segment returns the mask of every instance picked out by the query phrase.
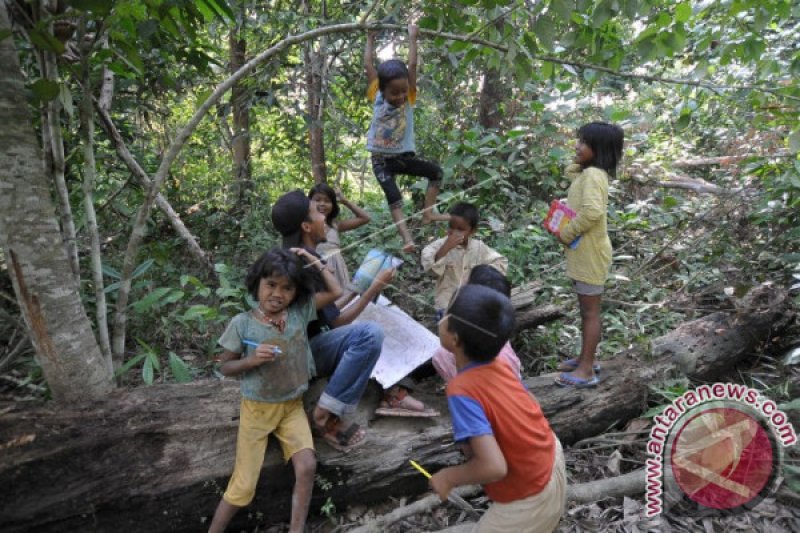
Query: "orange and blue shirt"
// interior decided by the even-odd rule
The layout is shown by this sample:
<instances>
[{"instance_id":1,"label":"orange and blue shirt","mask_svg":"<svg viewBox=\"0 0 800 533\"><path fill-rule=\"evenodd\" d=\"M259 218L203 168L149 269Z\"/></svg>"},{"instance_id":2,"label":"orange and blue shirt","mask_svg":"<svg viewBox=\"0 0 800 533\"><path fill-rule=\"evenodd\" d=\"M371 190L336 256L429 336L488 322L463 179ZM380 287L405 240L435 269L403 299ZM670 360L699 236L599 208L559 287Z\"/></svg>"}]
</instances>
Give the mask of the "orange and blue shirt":
<instances>
[{"instance_id":1,"label":"orange and blue shirt","mask_svg":"<svg viewBox=\"0 0 800 533\"><path fill-rule=\"evenodd\" d=\"M507 503L536 495L546 487L550 479L555 457L555 437L538 403L506 363L495 359L488 363L473 363L464 368L448 383L447 390L448 403L452 419L455 442L466 441L473 437L493 435L507 463L507 475L502 480L484 485L485 492L494 502Z\"/></svg>"}]
</instances>

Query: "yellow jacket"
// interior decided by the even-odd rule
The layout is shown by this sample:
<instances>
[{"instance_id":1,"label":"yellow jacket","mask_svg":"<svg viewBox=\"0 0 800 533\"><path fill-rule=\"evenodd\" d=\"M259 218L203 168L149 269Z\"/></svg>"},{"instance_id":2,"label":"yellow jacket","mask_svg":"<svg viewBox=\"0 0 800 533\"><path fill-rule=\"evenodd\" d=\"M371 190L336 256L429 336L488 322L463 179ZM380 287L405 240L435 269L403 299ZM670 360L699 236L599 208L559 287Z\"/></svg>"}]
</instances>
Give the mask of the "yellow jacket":
<instances>
[{"instance_id":1,"label":"yellow jacket","mask_svg":"<svg viewBox=\"0 0 800 533\"><path fill-rule=\"evenodd\" d=\"M583 169L577 164L570 164L566 169L566 173L571 182L568 192L567 205L578 214L561 232L561 242L570 243L577 237L581 237L576 249L566 248L567 277L592 285L604 285L612 259L612 249L607 229L608 174L601 169L594 167Z\"/></svg>"}]
</instances>

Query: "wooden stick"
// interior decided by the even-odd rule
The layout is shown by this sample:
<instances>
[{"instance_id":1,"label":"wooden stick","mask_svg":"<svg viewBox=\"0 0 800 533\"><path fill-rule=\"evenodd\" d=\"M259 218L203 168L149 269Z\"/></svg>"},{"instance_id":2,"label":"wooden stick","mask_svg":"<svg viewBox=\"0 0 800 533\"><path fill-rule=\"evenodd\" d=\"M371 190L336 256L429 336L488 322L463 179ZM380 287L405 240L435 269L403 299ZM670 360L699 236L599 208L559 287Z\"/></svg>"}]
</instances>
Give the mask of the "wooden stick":
<instances>
[{"instance_id":1,"label":"wooden stick","mask_svg":"<svg viewBox=\"0 0 800 533\"><path fill-rule=\"evenodd\" d=\"M566 498L568 502L582 504L612 497L629 496L644 493L646 477L645 469L640 469L617 477L568 486ZM378 533L383 531L390 525L410 516L426 512L442 503L437 495L432 494L413 503L395 509L389 513L376 518L361 526L351 530L347 533ZM481 488L475 485L455 489L461 497L473 497L481 492Z\"/></svg>"}]
</instances>

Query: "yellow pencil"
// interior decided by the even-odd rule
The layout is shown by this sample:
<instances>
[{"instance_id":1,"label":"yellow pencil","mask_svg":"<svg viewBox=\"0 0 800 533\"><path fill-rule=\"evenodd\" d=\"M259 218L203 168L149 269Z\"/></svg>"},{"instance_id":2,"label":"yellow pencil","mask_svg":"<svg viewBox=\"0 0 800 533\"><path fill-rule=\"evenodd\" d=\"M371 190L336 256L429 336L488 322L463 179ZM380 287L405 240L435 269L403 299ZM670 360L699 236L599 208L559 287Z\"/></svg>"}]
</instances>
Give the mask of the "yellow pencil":
<instances>
[{"instance_id":1,"label":"yellow pencil","mask_svg":"<svg viewBox=\"0 0 800 533\"><path fill-rule=\"evenodd\" d=\"M409 460L412 466L425 476L425 477L429 479L433 476L427 471L423 467L413 460Z\"/></svg>"},{"instance_id":2,"label":"yellow pencil","mask_svg":"<svg viewBox=\"0 0 800 533\"><path fill-rule=\"evenodd\" d=\"M459 507L468 512L471 516L476 517L478 516L474 508L465 500L461 497L451 492L451 493L447 499ZM409 460L410 464L429 480L432 476L429 472L416 462L413 460Z\"/></svg>"}]
</instances>

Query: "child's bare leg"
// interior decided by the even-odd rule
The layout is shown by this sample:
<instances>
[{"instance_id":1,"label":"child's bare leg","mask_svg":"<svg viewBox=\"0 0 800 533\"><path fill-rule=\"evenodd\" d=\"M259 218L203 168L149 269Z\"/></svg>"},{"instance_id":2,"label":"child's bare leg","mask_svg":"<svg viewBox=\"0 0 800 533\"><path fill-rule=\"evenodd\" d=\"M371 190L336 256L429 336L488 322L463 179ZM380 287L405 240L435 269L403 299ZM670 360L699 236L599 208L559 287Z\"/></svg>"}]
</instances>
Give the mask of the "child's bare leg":
<instances>
[{"instance_id":1,"label":"child's bare leg","mask_svg":"<svg viewBox=\"0 0 800 533\"><path fill-rule=\"evenodd\" d=\"M580 295L579 293L578 297L582 323L582 344L578 367L572 373L573 376L585 379L589 379L594 375L593 366L596 352L601 336L601 295Z\"/></svg>"},{"instance_id":2,"label":"child's bare leg","mask_svg":"<svg viewBox=\"0 0 800 533\"><path fill-rule=\"evenodd\" d=\"M229 503L222 498L216 510L209 528L209 533L220 533L224 532L228 524L240 508Z\"/></svg>"},{"instance_id":3,"label":"child's bare leg","mask_svg":"<svg viewBox=\"0 0 800 533\"><path fill-rule=\"evenodd\" d=\"M416 247L413 239L405 223L402 207L392 207L390 210L392 218L403 241L403 252L412 252Z\"/></svg>"},{"instance_id":4,"label":"child's bare leg","mask_svg":"<svg viewBox=\"0 0 800 533\"><path fill-rule=\"evenodd\" d=\"M313 488L314 479L316 468L316 458L313 450L309 449L304 449L295 453L291 459L295 474L295 483L292 498L291 519L289 533L303 533L308 514Z\"/></svg>"},{"instance_id":5,"label":"child's bare leg","mask_svg":"<svg viewBox=\"0 0 800 533\"><path fill-rule=\"evenodd\" d=\"M429 185L426 190L423 207L422 220L425 224L431 223L437 221L447 221L450 219L450 215L446 214L441 214L436 211L435 205L440 188L435 185Z\"/></svg>"}]
</instances>

